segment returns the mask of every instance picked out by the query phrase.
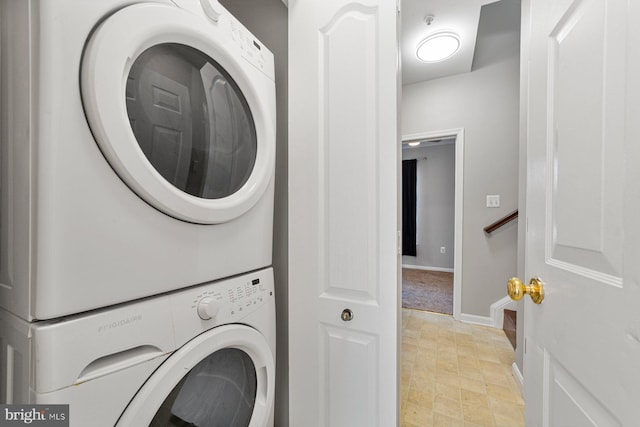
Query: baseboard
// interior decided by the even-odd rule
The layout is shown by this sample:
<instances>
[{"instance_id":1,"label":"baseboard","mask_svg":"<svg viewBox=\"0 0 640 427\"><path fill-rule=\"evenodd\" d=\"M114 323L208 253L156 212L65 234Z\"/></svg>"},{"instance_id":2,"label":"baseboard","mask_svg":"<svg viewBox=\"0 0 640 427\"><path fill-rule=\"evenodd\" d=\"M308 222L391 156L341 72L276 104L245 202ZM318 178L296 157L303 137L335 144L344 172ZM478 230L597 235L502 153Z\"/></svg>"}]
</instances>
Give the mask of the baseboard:
<instances>
[{"instance_id":1,"label":"baseboard","mask_svg":"<svg viewBox=\"0 0 640 427\"><path fill-rule=\"evenodd\" d=\"M524 396L524 378L517 364L514 362L512 365L512 374L514 378L522 396Z\"/></svg>"},{"instance_id":2,"label":"baseboard","mask_svg":"<svg viewBox=\"0 0 640 427\"><path fill-rule=\"evenodd\" d=\"M510 296L506 296L501 299L497 301L490 306L490 316L493 321L493 327L500 329L504 328L503 327L504 315L504 309L516 310L518 304L509 297Z\"/></svg>"},{"instance_id":3,"label":"baseboard","mask_svg":"<svg viewBox=\"0 0 640 427\"><path fill-rule=\"evenodd\" d=\"M467 323L491 327L499 329L503 329L504 309L516 309L516 303L507 296L490 305L490 316L481 316L463 313L460 316L460 321Z\"/></svg>"},{"instance_id":4,"label":"baseboard","mask_svg":"<svg viewBox=\"0 0 640 427\"><path fill-rule=\"evenodd\" d=\"M494 327L494 322L492 318L484 316L473 315L471 314L461 313L459 320L463 322L483 326Z\"/></svg>"},{"instance_id":5,"label":"baseboard","mask_svg":"<svg viewBox=\"0 0 640 427\"><path fill-rule=\"evenodd\" d=\"M422 270L436 271L443 272L449 272L453 273L455 269L451 268L432 267L428 266L420 266L414 265L402 264L402 268L404 268Z\"/></svg>"}]
</instances>

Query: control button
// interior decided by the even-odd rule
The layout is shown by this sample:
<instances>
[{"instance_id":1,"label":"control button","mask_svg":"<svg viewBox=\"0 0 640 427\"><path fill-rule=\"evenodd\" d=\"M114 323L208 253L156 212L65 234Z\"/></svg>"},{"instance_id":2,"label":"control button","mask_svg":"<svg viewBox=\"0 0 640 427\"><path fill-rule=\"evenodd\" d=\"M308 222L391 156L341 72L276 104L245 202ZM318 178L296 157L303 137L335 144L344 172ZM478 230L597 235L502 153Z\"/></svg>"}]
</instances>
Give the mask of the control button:
<instances>
[{"instance_id":1,"label":"control button","mask_svg":"<svg viewBox=\"0 0 640 427\"><path fill-rule=\"evenodd\" d=\"M197 308L197 312L199 317L204 320L209 320L217 315L222 305L222 302L216 301L209 297L205 297L199 301Z\"/></svg>"},{"instance_id":2,"label":"control button","mask_svg":"<svg viewBox=\"0 0 640 427\"><path fill-rule=\"evenodd\" d=\"M218 23L219 19L223 12L221 7L217 0L200 0L200 3L207 17L212 21Z\"/></svg>"}]
</instances>

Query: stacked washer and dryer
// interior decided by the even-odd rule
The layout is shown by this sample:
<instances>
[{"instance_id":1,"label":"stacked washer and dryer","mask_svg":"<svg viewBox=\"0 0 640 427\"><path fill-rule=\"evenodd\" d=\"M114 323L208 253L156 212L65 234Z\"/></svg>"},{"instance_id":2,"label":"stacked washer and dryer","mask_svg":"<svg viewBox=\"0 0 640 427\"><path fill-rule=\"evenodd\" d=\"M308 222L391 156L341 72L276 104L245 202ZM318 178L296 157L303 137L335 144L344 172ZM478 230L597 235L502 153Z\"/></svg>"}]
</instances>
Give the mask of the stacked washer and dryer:
<instances>
[{"instance_id":1,"label":"stacked washer and dryer","mask_svg":"<svg viewBox=\"0 0 640 427\"><path fill-rule=\"evenodd\" d=\"M70 404L70 426L265 426L273 424L275 337L274 283L271 267L275 146L275 90L273 55L215 0L0 0L0 282L1 398L3 403Z\"/></svg>"}]
</instances>

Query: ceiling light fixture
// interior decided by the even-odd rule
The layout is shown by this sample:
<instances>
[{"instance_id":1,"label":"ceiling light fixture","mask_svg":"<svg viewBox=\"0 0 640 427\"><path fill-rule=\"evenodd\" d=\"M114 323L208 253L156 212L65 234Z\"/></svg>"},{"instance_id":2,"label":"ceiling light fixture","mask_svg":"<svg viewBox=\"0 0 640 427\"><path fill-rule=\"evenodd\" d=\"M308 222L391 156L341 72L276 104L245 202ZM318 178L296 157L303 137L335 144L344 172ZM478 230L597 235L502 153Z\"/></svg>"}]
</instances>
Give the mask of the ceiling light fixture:
<instances>
[{"instance_id":1,"label":"ceiling light fixture","mask_svg":"<svg viewBox=\"0 0 640 427\"><path fill-rule=\"evenodd\" d=\"M454 55L459 50L461 43L460 38L456 33L450 32L440 32L431 35L422 40L417 47L416 54L418 59L428 63L442 61Z\"/></svg>"},{"instance_id":2,"label":"ceiling light fixture","mask_svg":"<svg viewBox=\"0 0 640 427\"><path fill-rule=\"evenodd\" d=\"M411 141L413 142L408 142L408 145L412 147L414 147L420 145L421 141Z\"/></svg>"}]
</instances>

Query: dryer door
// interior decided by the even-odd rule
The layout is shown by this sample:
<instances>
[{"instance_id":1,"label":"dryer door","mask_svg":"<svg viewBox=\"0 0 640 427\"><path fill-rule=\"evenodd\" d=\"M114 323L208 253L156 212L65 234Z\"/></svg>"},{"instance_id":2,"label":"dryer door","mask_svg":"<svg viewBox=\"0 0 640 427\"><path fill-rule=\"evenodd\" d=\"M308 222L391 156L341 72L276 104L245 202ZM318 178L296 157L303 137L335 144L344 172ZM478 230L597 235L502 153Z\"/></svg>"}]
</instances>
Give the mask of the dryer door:
<instances>
[{"instance_id":1,"label":"dryer door","mask_svg":"<svg viewBox=\"0 0 640 427\"><path fill-rule=\"evenodd\" d=\"M197 13L166 4L143 3L130 6L116 12L97 27L86 47L81 70L81 89L87 118L99 147L114 170L130 188L149 204L170 216L193 223L211 224L229 221L246 212L257 202L267 188L273 174L275 154L274 84L270 77L242 57L248 48L256 55L271 55L257 43L240 42L228 15L214 22Z\"/></svg>"},{"instance_id":2,"label":"dryer door","mask_svg":"<svg viewBox=\"0 0 640 427\"><path fill-rule=\"evenodd\" d=\"M263 335L248 326L240 325L225 325L209 331L195 338L170 356L145 383L122 414L116 426L137 427L142 426L163 427L192 425L201 426L247 427L271 425L273 417L274 379L275 368L273 356Z\"/></svg>"}]
</instances>

